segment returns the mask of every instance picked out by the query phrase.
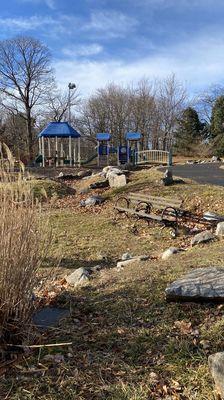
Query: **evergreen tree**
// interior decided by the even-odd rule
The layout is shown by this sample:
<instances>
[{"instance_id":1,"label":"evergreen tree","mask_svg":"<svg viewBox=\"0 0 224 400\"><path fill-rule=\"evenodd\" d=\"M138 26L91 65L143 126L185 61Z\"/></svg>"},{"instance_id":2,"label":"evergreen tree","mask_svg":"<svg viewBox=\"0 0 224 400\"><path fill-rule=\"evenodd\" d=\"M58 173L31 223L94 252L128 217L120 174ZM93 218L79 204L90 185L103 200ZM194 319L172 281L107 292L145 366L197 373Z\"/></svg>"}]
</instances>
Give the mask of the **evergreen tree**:
<instances>
[{"instance_id":1,"label":"evergreen tree","mask_svg":"<svg viewBox=\"0 0 224 400\"><path fill-rule=\"evenodd\" d=\"M219 96L221 97L218 97L214 105L212 110L211 123L211 138L213 142L213 148L216 154L216 155L221 156L224 154L224 96Z\"/></svg>"},{"instance_id":2,"label":"evergreen tree","mask_svg":"<svg viewBox=\"0 0 224 400\"><path fill-rule=\"evenodd\" d=\"M181 116L178 121L177 127L176 138L176 149L179 153L184 154L190 154L195 151L195 148L200 141L202 140L203 136L203 132L204 124L202 124L199 118L198 114L196 110L188 106L183 112Z\"/></svg>"}]
</instances>

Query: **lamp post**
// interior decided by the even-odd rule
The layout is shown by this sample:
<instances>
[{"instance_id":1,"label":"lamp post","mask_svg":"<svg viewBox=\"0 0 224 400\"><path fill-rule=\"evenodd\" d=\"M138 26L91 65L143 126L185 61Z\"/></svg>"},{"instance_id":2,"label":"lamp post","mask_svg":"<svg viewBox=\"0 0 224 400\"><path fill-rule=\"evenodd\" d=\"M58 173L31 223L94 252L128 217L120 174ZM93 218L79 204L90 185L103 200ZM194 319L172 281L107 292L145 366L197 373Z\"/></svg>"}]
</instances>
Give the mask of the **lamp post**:
<instances>
[{"instance_id":1,"label":"lamp post","mask_svg":"<svg viewBox=\"0 0 224 400\"><path fill-rule=\"evenodd\" d=\"M76 84L74 83L69 83L68 86L69 91L68 94L68 122L71 123L71 90L75 89L76 88Z\"/></svg>"}]
</instances>

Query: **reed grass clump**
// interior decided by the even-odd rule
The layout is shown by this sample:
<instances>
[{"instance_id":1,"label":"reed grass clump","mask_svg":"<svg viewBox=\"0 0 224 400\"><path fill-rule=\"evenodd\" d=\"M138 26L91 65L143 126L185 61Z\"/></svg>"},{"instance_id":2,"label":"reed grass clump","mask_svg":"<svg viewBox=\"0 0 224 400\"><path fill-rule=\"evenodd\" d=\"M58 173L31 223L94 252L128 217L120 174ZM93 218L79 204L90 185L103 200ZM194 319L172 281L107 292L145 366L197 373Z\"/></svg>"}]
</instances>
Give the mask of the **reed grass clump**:
<instances>
[{"instance_id":1,"label":"reed grass clump","mask_svg":"<svg viewBox=\"0 0 224 400\"><path fill-rule=\"evenodd\" d=\"M11 335L20 333L24 330L31 318L33 307L32 299L34 290L38 285L38 272L50 243L50 238L47 220L43 219L40 206L34 198L32 188L30 183L25 181L21 178L24 172L22 164L15 180L15 174L9 167L11 154L6 146L1 144L0 147L0 159L4 161L4 154L7 153L7 158L9 162L0 162L0 342L6 338L12 339ZM13 173L13 180L11 177Z\"/></svg>"}]
</instances>

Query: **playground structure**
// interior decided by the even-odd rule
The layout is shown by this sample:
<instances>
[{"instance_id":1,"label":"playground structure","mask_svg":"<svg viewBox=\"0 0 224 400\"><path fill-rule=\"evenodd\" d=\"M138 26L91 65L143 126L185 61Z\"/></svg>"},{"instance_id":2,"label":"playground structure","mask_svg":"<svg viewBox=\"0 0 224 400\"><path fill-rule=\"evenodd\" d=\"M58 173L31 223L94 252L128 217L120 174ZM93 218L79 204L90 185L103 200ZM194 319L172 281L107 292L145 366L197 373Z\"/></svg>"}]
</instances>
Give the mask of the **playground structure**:
<instances>
[{"instance_id":1,"label":"playground structure","mask_svg":"<svg viewBox=\"0 0 224 400\"><path fill-rule=\"evenodd\" d=\"M108 133L99 133L96 135L97 143L97 163L98 167L103 164L109 165L110 144L111 135Z\"/></svg>"},{"instance_id":2,"label":"playground structure","mask_svg":"<svg viewBox=\"0 0 224 400\"><path fill-rule=\"evenodd\" d=\"M125 140L126 144L121 145L114 147L111 143L111 135L108 133L99 133L96 135L97 143L97 163L98 167L108 165L111 163L111 155L117 154L117 164L118 166L127 164L131 165L162 164L170 166L172 165L172 151L152 150L140 150L141 147L142 137L141 133L137 132L127 132L125 136Z\"/></svg>"},{"instance_id":3,"label":"playground structure","mask_svg":"<svg viewBox=\"0 0 224 400\"><path fill-rule=\"evenodd\" d=\"M81 161L80 154L80 134L66 122L50 122L45 129L40 132L38 136L39 140L39 155L36 161L41 163L42 167L49 166L71 166L76 165L80 166ZM47 143L47 150L46 147L46 141Z\"/></svg>"},{"instance_id":4,"label":"playground structure","mask_svg":"<svg viewBox=\"0 0 224 400\"><path fill-rule=\"evenodd\" d=\"M126 132L124 144L115 147L111 142L112 137L110 133L96 133L97 146L92 137L83 137L67 122L50 122L45 129L40 132L38 136L39 140L39 154L35 161L43 167L61 166L79 166L94 162L94 159L97 159L97 166L99 167L111 164L124 165L164 164L169 166L172 165L172 153L167 151L157 150L142 150L142 135L138 132ZM82 152L82 161L81 159Z\"/></svg>"}]
</instances>

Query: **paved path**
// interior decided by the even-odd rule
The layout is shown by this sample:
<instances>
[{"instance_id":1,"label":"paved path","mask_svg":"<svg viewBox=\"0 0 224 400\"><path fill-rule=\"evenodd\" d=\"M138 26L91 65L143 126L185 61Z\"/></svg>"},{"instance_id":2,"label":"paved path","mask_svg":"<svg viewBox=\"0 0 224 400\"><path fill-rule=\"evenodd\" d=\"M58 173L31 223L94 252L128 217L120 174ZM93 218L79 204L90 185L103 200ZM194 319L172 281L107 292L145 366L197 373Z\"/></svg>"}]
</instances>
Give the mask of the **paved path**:
<instances>
[{"instance_id":1,"label":"paved path","mask_svg":"<svg viewBox=\"0 0 224 400\"><path fill-rule=\"evenodd\" d=\"M215 185L224 186L224 169L220 168L221 163L207 163L205 164L193 164L177 165L172 167L173 171L173 176L184 178L188 178L193 180L199 183L207 184L211 184Z\"/></svg>"}]
</instances>

